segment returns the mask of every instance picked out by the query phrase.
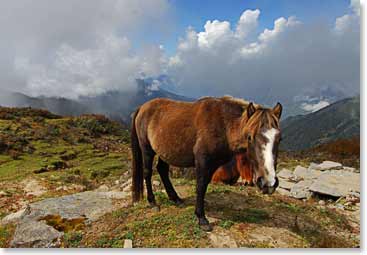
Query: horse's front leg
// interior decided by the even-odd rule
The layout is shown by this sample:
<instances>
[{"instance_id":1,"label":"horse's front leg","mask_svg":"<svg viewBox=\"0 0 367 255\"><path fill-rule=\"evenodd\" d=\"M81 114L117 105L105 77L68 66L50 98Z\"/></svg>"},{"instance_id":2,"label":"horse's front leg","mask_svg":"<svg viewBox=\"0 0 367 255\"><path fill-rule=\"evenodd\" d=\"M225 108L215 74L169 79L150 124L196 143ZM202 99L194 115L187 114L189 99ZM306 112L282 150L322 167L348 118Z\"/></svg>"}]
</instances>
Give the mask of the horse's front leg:
<instances>
[{"instance_id":1,"label":"horse's front leg","mask_svg":"<svg viewBox=\"0 0 367 255\"><path fill-rule=\"evenodd\" d=\"M204 200L207 187L210 182L215 169L210 168L206 161L204 159L200 158L201 159L196 159L196 180L197 178L196 191L197 195L196 202L196 206L195 213L198 218L198 221L201 228L205 231L212 231L212 227L206 217L205 218Z\"/></svg>"}]
</instances>

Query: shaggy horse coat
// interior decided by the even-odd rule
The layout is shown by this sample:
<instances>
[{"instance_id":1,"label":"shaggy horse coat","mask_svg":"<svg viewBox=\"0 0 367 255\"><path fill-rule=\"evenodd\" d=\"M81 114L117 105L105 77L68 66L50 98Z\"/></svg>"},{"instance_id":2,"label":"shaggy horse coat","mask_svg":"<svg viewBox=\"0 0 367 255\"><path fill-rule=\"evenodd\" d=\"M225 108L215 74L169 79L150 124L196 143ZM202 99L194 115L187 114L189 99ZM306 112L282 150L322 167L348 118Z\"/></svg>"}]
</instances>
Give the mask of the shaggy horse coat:
<instances>
[{"instance_id":1,"label":"shaggy horse coat","mask_svg":"<svg viewBox=\"0 0 367 255\"><path fill-rule=\"evenodd\" d=\"M282 108L279 103L272 109L263 108L241 100L228 97L218 98L207 97L194 102L184 102L161 98L152 100L142 105L134 114L132 124L131 140L133 156L133 184L132 188L133 201L137 201L143 198L143 180L145 180L149 204L156 205L151 182L153 161L156 154L158 158L157 169L170 199L178 204L182 202L173 187L169 179L169 165L180 167L195 167L197 184L196 189L197 196L195 213L203 229L212 230L205 216L204 207L204 198L207 187L216 169L220 166L230 161L236 153L246 153L254 173L255 182L264 193L273 193L278 183L275 173L277 150L277 146L279 142L279 120Z\"/></svg>"},{"instance_id":2,"label":"shaggy horse coat","mask_svg":"<svg viewBox=\"0 0 367 255\"><path fill-rule=\"evenodd\" d=\"M239 153L235 155L235 156L230 162L218 168L215 172L212 178L212 183L217 183L222 182L226 184L233 185L238 181L239 177L241 177L244 183L247 184L252 185L253 183L253 174L248 161L245 154L243 153Z\"/></svg>"}]
</instances>

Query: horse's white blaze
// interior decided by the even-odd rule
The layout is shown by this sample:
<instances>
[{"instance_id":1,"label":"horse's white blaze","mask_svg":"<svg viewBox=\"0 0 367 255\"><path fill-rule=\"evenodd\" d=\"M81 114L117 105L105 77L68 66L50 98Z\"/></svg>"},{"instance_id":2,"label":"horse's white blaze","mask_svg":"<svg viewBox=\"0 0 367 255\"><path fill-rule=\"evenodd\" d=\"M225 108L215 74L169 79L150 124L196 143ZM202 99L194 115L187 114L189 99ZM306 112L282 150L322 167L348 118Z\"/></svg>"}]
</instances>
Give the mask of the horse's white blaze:
<instances>
[{"instance_id":1,"label":"horse's white blaze","mask_svg":"<svg viewBox=\"0 0 367 255\"><path fill-rule=\"evenodd\" d=\"M263 150L264 164L267 171L267 173L264 177L266 182L269 186L273 186L275 183L275 173L274 164L273 149L275 137L279 131L274 128L273 128L266 130L263 134L268 140L268 142L263 146Z\"/></svg>"}]
</instances>

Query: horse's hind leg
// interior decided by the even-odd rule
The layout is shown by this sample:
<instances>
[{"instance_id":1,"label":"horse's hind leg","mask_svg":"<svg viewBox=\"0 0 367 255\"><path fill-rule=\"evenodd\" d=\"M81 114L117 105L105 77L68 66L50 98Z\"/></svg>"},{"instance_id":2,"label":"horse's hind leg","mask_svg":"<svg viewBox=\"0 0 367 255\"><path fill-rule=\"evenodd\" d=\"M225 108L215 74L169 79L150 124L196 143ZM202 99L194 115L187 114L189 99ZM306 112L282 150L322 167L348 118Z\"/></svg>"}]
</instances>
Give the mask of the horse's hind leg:
<instances>
[{"instance_id":1,"label":"horse's hind leg","mask_svg":"<svg viewBox=\"0 0 367 255\"><path fill-rule=\"evenodd\" d=\"M152 206L156 206L156 203L155 198L153 192L152 185L152 181L151 181L153 169L152 167L155 154L152 150L146 150L143 152L144 168L144 177L146 185L147 191L147 197L148 201Z\"/></svg>"},{"instance_id":2,"label":"horse's hind leg","mask_svg":"<svg viewBox=\"0 0 367 255\"><path fill-rule=\"evenodd\" d=\"M157 166L157 169L165 188L167 193L170 200L175 202L176 204L180 204L183 202L182 200L177 194L169 178L169 165L160 158L159 158Z\"/></svg>"}]
</instances>

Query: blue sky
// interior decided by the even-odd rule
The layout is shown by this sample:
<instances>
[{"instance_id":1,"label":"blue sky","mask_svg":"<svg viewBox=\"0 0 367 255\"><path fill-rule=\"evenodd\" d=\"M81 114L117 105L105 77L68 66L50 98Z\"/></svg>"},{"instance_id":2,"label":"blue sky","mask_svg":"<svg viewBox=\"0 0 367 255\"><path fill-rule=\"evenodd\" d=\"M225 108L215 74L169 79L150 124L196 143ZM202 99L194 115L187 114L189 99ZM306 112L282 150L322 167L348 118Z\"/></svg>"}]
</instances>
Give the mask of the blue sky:
<instances>
[{"instance_id":1,"label":"blue sky","mask_svg":"<svg viewBox=\"0 0 367 255\"><path fill-rule=\"evenodd\" d=\"M154 34L145 34L147 40L155 43L159 43L163 44L168 54L170 55L174 54L177 44L178 39L184 36L186 29L190 26L194 27L196 31L202 31L204 25L207 20L229 20L232 26L236 24L243 11L247 9L259 9L261 12L259 20L259 30L261 31L267 28L272 28L274 20L280 17L296 16L300 20L305 23L317 22L319 20L327 21L331 25L333 25L336 17L343 15L348 8L350 1L346 0L278 0L232 0L228 1L220 0L170 0L173 7L173 23L167 36L160 35L158 39Z\"/></svg>"}]
</instances>

